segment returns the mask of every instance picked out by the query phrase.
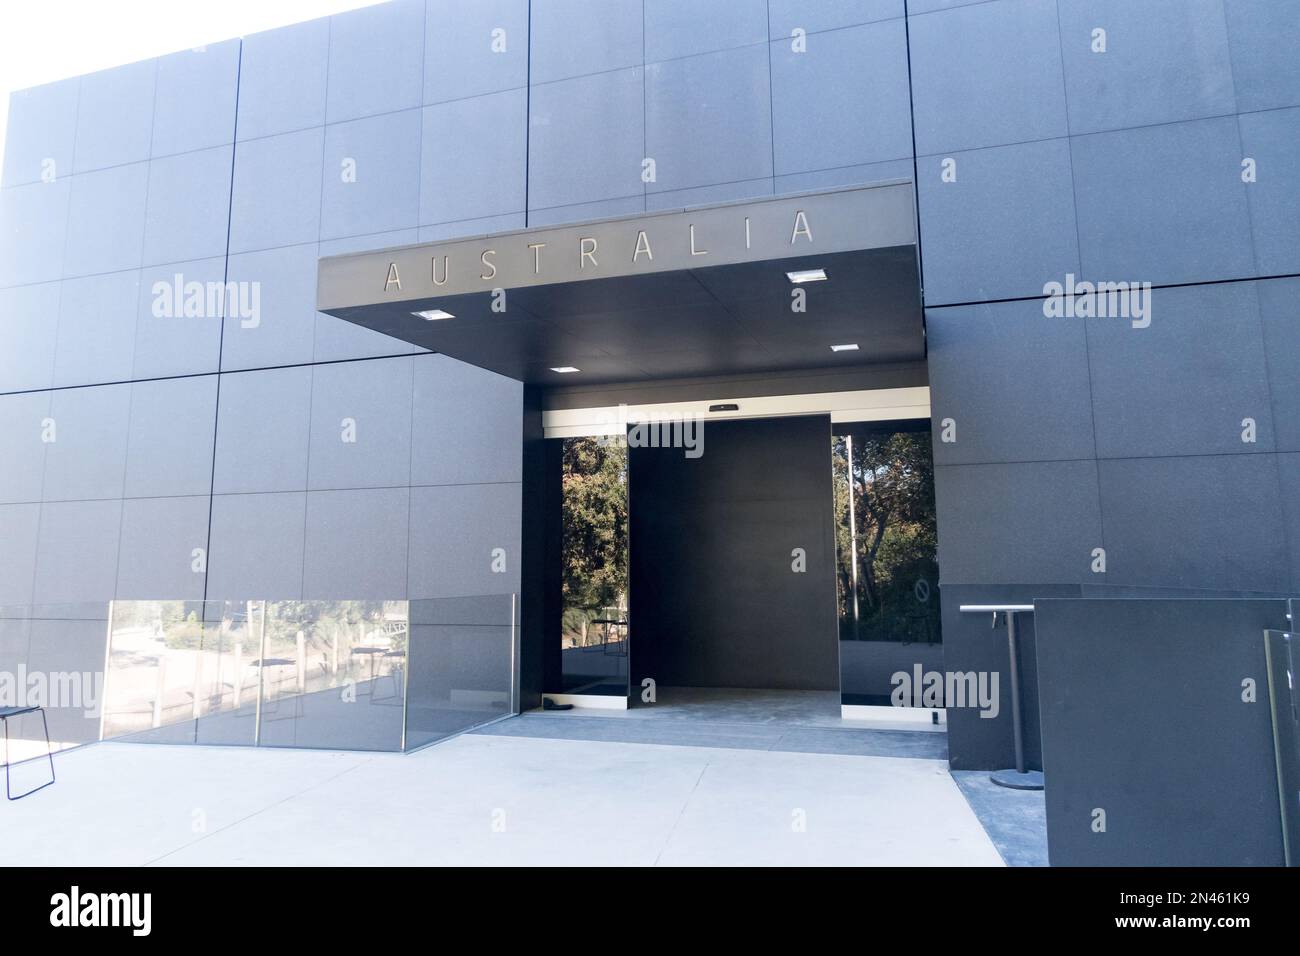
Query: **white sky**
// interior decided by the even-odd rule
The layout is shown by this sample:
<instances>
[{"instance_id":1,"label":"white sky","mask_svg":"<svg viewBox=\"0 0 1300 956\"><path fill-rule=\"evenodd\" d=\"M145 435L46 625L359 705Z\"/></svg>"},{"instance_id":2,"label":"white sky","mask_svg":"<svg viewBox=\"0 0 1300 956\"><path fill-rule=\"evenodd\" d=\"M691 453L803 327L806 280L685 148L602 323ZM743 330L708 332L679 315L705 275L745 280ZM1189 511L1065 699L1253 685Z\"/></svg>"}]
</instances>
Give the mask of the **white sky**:
<instances>
[{"instance_id":1,"label":"white sky","mask_svg":"<svg viewBox=\"0 0 1300 956\"><path fill-rule=\"evenodd\" d=\"M375 0L146 0L8 0L0 6L0 155L2 159L10 92L68 77L374 4Z\"/></svg>"}]
</instances>

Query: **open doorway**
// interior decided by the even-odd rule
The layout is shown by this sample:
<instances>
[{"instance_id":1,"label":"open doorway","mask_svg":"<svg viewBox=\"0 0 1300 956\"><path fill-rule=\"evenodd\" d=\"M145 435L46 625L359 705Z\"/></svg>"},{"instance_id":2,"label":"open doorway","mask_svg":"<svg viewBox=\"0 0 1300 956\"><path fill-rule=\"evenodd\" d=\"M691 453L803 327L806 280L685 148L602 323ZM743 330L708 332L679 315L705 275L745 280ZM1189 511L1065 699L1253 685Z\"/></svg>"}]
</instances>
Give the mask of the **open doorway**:
<instances>
[{"instance_id":1,"label":"open doorway","mask_svg":"<svg viewBox=\"0 0 1300 956\"><path fill-rule=\"evenodd\" d=\"M699 702L711 690L719 700L735 702L750 695L735 692L790 692L835 714L839 684L836 618L834 608L834 557L829 414L702 422L697 448L685 449L665 441L645 446L630 435L629 462L630 592L634 631L631 653L632 706L671 704L674 696Z\"/></svg>"},{"instance_id":2,"label":"open doorway","mask_svg":"<svg viewBox=\"0 0 1300 956\"><path fill-rule=\"evenodd\" d=\"M712 416L712 408L667 407L597 419L596 410L557 417L557 428L589 428L599 434L553 436L547 441L555 475L555 593L548 695L583 710L615 708L631 715L745 722L935 729L933 713L893 707L891 677L900 670L941 669L933 481L926 396L884 391L835 398L844 408L824 410L827 396L808 397L804 406L782 399L789 412ZM698 435L672 416L697 414Z\"/></svg>"}]
</instances>

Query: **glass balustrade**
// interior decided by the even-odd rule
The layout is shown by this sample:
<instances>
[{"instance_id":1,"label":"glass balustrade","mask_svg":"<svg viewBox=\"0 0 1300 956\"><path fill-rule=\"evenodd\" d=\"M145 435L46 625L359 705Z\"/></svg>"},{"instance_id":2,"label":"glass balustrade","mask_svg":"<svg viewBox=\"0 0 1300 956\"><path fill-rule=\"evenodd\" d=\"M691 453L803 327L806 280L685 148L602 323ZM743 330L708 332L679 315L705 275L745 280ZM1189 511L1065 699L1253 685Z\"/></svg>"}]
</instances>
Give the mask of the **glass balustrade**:
<instances>
[{"instance_id":1,"label":"glass balustrade","mask_svg":"<svg viewBox=\"0 0 1300 956\"><path fill-rule=\"evenodd\" d=\"M1300 865L1300 689L1296 687L1297 667L1300 663L1300 638L1295 633L1271 630L1264 633L1269 695L1278 779L1278 785L1284 848L1288 866Z\"/></svg>"},{"instance_id":2,"label":"glass balustrade","mask_svg":"<svg viewBox=\"0 0 1300 956\"><path fill-rule=\"evenodd\" d=\"M390 751L410 750L516 712L517 600L513 594L419 600L239 601L130 600L91 605L0 606L0 705L35 703L47 709L52 744L58 749L107 738L136 742ZM45 751L39 715L12 728L15 762Z\"/></svg>"}]
</instances>

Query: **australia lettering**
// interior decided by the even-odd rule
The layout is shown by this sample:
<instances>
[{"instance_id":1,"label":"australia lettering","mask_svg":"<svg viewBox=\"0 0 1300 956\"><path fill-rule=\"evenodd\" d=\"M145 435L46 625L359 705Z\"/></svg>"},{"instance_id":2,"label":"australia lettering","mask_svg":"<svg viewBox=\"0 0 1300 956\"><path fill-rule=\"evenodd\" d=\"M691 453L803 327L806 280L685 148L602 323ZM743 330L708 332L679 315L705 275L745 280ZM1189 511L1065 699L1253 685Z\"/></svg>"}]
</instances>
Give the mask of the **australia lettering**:
<instances>
[{"instance_id":1,"label":"australia lettering","mask_svg":"<svg viewBox=\"0 0 1300 956\"><path fill-rule=\"evenodd\" d=\"M570 253L579 273L589 274L599 272L603 263L630 262L632 266L652 265L662 245L678 241L691 260L706 264L710 254L709 229L688 221L677 235L666 233L656 235L649 229L639 227L623 248L609 248L611 239L579 234L573 242ZM562 248L552 248L554 242L530 241L533 237L522 233L518 238L525 243L527 263L533 277L545 275L548 264L556 262L566 253ZM790 246L814 244L814 232L806 211L801 209L794 213L788 234L782 236ZM451 253L430 256L429 279L434 287L446 286L455 262ZM476 265L478 278L484 282L498 280L498 247L479 249ZM402 278L397 261L388 261L385 268L382 288L385 293L403 293ZM735 227L746 251L753 248L753 234L750 216L745 216ZM511 237L504 236L494 239L500 248ZM722 235L711 227L716 239Z\"/></svg>"}]
</instances>

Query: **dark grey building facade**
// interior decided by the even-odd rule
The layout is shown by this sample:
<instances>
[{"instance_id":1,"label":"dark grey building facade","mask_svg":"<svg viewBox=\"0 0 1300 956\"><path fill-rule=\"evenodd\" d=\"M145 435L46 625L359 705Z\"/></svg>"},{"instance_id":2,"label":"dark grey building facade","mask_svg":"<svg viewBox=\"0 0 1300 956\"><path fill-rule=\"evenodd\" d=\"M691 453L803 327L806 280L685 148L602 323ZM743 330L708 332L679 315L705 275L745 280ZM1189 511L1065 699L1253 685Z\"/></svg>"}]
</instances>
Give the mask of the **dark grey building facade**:
<instances>
[{"instance_id":1,"label":"dark grey building facade","mask_svg":"<svg viewBox=\"0 0 1300 956\"><path fill-rule=\"evenodd\" d=\"M1006 645L958 606L1064 598L1286 597L1300 588L1300 5L1274 0L601 0L401 0L20 92L11 99L0 214L0 604L39 608L139 600L433 602L455 600L473 625L472 599L504 602L493 624L520 622L518 707L543 694L541 515L531 489L547 412L643 403L929 388L946 670L1004 670ZM768 201L901 182L913 235L896 267L870 267L852 295L864 318L854 337L802 342L738 305L729 339L700 343L697 316L674 320L653 290L618 287L662 335L610 340L601 324L541 319L516 366L494 366L467 337L445 348L394 328L317 306L332 258L414 246L437 259L439 244L609 220L651 222L668 211ZM103 667L104 629L28 621L8 629L0 653L33 669ZM957 708L947 712L952 767L993 768L1011 762L1009 706L994 720ZM1079 282L1150 284L1139 315L1052 314L1051 288ZM916 339L890 338L866 315L909 307L888 276L911 282ZM1026 731L1031 764L1040 765L1032 628L1026 633ZM216 313L185 307L191 281L240 289ZM73 711L53 712L62 741L94 740L103 728ZM396 300L380 270L370 303Z\"/></svg>"}]
</instances>

